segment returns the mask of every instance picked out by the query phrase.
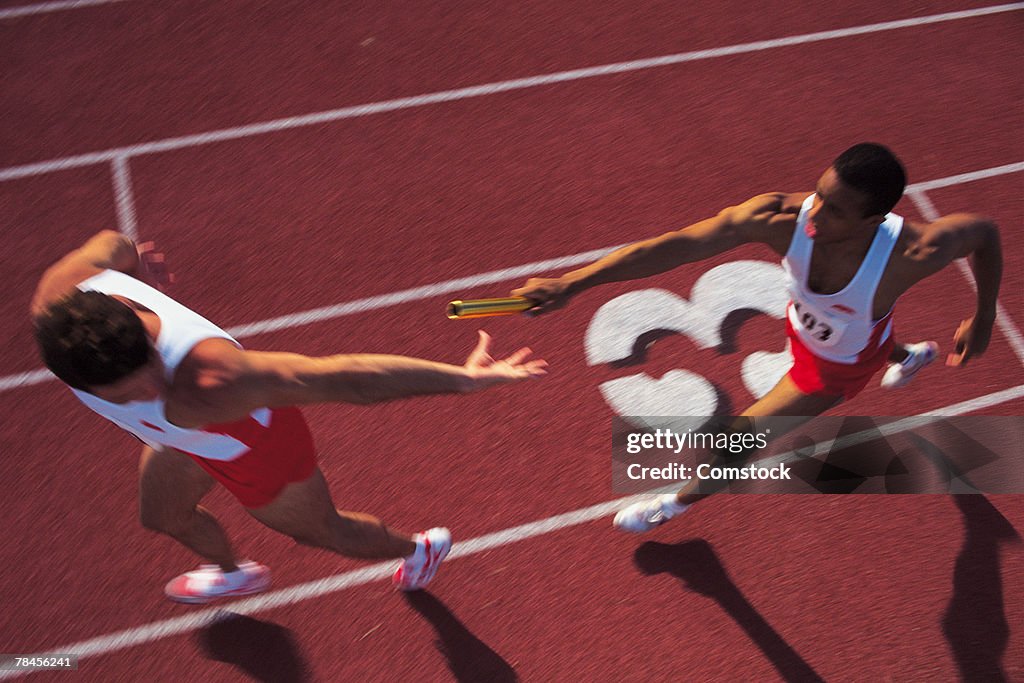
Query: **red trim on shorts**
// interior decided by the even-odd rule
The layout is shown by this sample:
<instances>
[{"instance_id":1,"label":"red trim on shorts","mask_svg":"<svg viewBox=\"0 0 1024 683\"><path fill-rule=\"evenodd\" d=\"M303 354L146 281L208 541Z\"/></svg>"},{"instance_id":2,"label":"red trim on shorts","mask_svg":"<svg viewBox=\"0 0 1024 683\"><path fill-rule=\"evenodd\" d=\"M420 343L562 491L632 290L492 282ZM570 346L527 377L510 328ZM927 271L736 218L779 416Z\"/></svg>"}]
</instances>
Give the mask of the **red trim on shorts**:
<instances>
[{"instance_id":1,"label":"red trim on shorts","mask_svg":"<svg viewBox=\"0 0 1024 683\"><path fill-rule=\"evenodd\" d=\"M894 335L890 335L871 355L852 364L838 363L817 357L800 339L787 316L786 321L786 330L794 363L788 374L790 378L800 391L806 394L821 394L840 395L848 401L862 391L875 373L886 364L894 345ZM884 330L886 318L877 324L875 330Z\"/></svg>"},{"instance_id":2,"label":"red trim on shorts","mask_svg":"<svg viewBox=\"0 0 1024 683\"><path fill-rule=\"evenodd\" d=\"M289 483L304 481L312 475L317 466L315 448L308 426L298 407L272 409L270 425L265 427L251 417L231 423L204 426L203 431L228 435L250 446L250 450L230 461L213 460L187 453L197 463L235 496L244 507L251 508L261 507L273 501Z\"/></svg>"}]
</instances>

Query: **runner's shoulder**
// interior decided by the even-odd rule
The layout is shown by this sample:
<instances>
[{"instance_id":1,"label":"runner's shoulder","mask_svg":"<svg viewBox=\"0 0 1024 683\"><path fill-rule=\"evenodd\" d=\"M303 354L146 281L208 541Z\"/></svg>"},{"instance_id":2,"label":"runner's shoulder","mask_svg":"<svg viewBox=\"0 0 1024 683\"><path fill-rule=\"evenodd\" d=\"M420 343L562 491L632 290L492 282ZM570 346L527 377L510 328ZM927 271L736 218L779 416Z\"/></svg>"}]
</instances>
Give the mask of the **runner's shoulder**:
<instances>
[{"instance_id":1,"label":"runner's shoulder","mask_svg":"<svg viewBox=\"0 0 1024 683\"><path fill-rule=\"evenodd\" d=\"M175 371L167 398L168 415L174 414L173 422L182 426L193 426L229 421L226 413L233 413L233 393L237 387L237 379L244 361L244 353L231 339L211 338L199 342L182 360Z\"/></svg>"},{"instance_id":2,"label":"runner's shoulder","mask_svg":"<svg viewBox=\"0 0 1024 683\"><path fill-rule=\"evenodd\" d=\"M238 377L244 369L245 353L236 343L229 339L214 337L200 341L194 346L182 360L175 373L173 384L178 392L198 398L202 395L208 396L222 390Z\"/></svg>"},{"instance_id":3,"label":"runner's shoulder","mask_svg":"<svg viewBox=\"0 0 1024 683\"><path fill-rule=\"evenodd\" d=\"M943 267L954 259L966 256L981 246L988 236L997 229L995 223L988 217L976 214L960 213L945 216L933 222L928 223L905 221L897 247L905 260L925 268Z\"/></svg>"}]
</instances>

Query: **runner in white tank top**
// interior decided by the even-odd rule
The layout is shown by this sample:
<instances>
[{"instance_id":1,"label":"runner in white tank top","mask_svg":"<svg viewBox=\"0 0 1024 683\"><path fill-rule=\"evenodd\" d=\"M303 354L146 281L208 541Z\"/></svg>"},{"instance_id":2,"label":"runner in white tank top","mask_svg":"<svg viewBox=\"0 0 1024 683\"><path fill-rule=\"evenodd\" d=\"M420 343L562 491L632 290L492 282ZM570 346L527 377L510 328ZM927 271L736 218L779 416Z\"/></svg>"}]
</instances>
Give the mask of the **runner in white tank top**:
<instances>
[{"instance_id":1,"label":"runner in white tank top","mask_svg":"<svg viewBox=\"0 0 1024 683\"><path fill-rule=\"evenodd\" d=\"M316 358L290 353L244 351L225 331L134 277L154 274L146 267L163 261L116 232L104 231L46 271L33 298L32 313L39 349L47 365L87 406L146 442L140 465L140 515L146 527L171 536L213 564L173 579L164 590L171 599L192 603L260 591L269 587L269 570L258 563L238 561L220 525L198 502L218 480L262 523L305 544L364 559L403 558L393 577L397 589L421 589L433 576L452 545L448 529L436 528L414 535L395 533L373 516L337 511L316 462L312 438L297 407L302 404L337 401L365 404L423 394L465 393L545 374L545 361L527 359L531 352L525 348L498 362L489 355L490 338L481 332L479 343L463 367L400 356L353 354Z\"/></svg>"},{"instance_id":2,"label":"runner in white tank top","mask_svg":"<svg viewBox=\"0 0 1024 683\"><path fill-rule=\"evenodd\" d=\"M785 272L791 300L787 308L787 317L803 344L818 357L837 363L853 364L873 355L889 338L892 327L891 310L879 320L874 319L873 312L876 291L903 226L903 217L890 213L878 227L868 252L852 280L840 291L829 294L814 293L807 284L814 241L808 234L807 225L816 194L811 194L802 204L790 245L782 262Z\"/></svg>"},{"instance_id":3,"label":"runner in white tank top","mask_svg":"<svg viewBox=\"0 0 1024 683\"><path fill-rule=\"evenodd\" d=\"M79 283L76 287L83 291L95 291L129 300L146 308L160 319L160 332L153 345L162 362L166 382L171 383L179 364L198 343L208 339L225 339L237 345L232 337L209 321L149 285L118 271L106 270ZM172 424L165 416L165 402L162 395L148 401L133 401L126 403L111 403L85 391L73 389L73 393L89 408L128 431L155 449L168 447L207 459L229 461L237 458L249 450L252 444L246 444L227 434L207 432L200 428L188 429ZM270 423L270 409L263 407L252 412L252 418L267 428Z\"/></svg>"},{"instance_id":4,"label":"runner in white tank top","mask_svg":"<svg viewBox=\"0 0 1024 683\"><path fill-rule=\"evenodd\" d=\"M759 428L775 416L793 416L770 427L773 438L855 396L888 360L898 361L887 369L882 386L899 387L934 357L938 347L932 342L896 348L892 335L892 307L908 288L960 258L970 256L978 286L976 314L959 324L947 365L960 365L986 351L995 315L1002 263L998 231L992 220L973 214L955 214L927 224L915 224L890 213L904 192L906 176L901 164L887 148L874 143L860 143L843 152L821 176L815 193L766 193L721 211L718 216L621 248L593 263L555 278L533 278L511 293L534 300L533 315L562 308L576 294L597 285L646 277L716 256L743 244L764 243L783 259L792 300L785 313L793 368L741 415L760 419ZM615 517L615 526L626 531L646 531L670 519L704 496L688 485L678 492L627 507ZM711 464L737 466L743 461L722 459Z\"/></svg>"}]
</instances>

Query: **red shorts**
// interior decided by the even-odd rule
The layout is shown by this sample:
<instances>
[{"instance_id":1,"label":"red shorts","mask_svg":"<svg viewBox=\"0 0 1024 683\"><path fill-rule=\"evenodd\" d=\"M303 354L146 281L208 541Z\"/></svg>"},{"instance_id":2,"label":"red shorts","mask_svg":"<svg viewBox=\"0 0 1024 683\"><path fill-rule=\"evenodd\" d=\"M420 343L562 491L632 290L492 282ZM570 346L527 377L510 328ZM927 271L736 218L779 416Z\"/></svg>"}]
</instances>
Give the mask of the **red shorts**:
<instances>
[{"instance_id":1,"label":"red shorts","mask_svg":"<svg viewBox=\"0 0 1024 683\"><path fill-rule=\"evenodd\" d=\"M232 423L206 426L203 431L227 434L250 446L250 450L230 461L213 460L187 454L226 488L247 508L261 507L273 501L287 484L307 480L317 468L313 439L303 416L298 408L272 409L270 426L264 427L252 418Z\"/></svg>"},{"instance_id":2,"label":"red shorts","mask_svg":"<svg viewBox=\"0 0 1024 683\"><path fill-rule=\"evenodd\" d=\"M851 399L863 390L874 374L885 365L894 346L894 339L892 333L872 355L853 364L838 363L820 358L804 345L793 328L787 315L786 328L794 363L788 375L800 391L806 394L822 394L842 395L845 400Z\"/></svg>"}]
</instances>

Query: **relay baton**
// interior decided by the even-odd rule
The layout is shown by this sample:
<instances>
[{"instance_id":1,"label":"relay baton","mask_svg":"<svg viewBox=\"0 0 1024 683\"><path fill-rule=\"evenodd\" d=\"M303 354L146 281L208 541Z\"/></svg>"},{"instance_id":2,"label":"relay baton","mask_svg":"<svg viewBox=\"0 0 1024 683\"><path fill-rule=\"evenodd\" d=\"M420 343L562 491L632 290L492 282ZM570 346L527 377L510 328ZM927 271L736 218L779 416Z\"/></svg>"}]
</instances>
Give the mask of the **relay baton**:
<instances>
[{"instance_id":1,"label":"relay baton","mask_svg":"<svg viewBox=\"0 0 1024 683\"><path fill-rule=\"evenodd\" d=\"M465 319L516 314L527 310L537 303L525 297L509 297L507 298L499 298L451 301L447 307L447 318L452 319Z\"/></svg>"}]
</instances>

